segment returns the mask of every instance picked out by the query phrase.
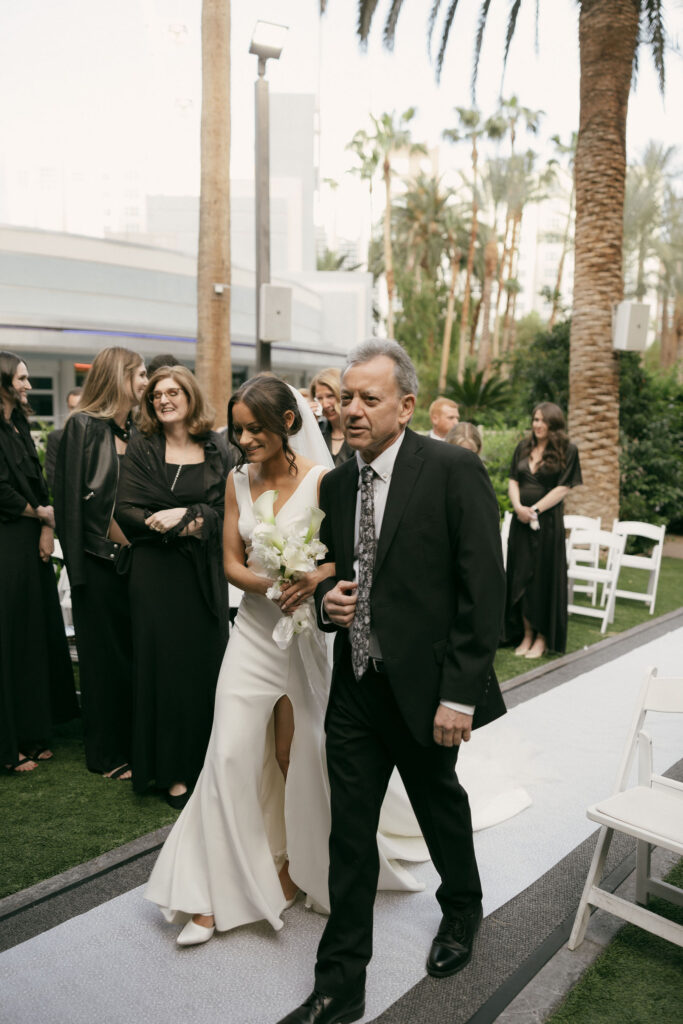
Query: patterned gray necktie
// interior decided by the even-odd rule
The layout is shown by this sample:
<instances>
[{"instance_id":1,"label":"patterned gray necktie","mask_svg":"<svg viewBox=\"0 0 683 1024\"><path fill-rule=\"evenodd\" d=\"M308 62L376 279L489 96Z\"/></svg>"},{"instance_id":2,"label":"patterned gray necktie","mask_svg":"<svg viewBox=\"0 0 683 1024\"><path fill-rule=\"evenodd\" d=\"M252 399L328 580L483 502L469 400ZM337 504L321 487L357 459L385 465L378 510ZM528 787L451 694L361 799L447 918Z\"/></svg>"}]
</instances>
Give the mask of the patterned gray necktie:
<instances>
[{"instance_id":1,"label":"patterned gray necktie","mask_svg":"<svg viewBox=\"0 0 683 1024\"><path fill-rule=\"evenodd\" d=\"M369 654L369 643L371 622L370 599L376 551L373 480L375 471L369 466L364 466L361 471L361 497L358 544L358 579L357 600L354 619L351 628L352 664L355 677L358 681L367 669Z\"/></svg>"}]
</instances>

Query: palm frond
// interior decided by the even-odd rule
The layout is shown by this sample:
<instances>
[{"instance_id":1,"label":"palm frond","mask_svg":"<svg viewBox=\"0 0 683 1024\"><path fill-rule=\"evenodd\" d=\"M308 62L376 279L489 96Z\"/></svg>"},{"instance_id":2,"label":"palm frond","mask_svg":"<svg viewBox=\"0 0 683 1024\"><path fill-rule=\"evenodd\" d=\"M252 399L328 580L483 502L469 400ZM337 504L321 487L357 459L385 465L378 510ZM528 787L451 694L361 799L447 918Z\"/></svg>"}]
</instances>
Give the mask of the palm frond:
<instances>
[{"instance_id":1,"label":"palm frond","mask_svg":"<svg viewBox=\"0 0 683 1024\"><path fill-rule=\"evenodd\" d=\"M437 58L436 73L437 82L440 81L442 67L451 27L457 8L459 0L451 0L445 19L444 24L441 42Z\"/></svg>"},{"instance_id":2,"label":"palm frond","mask_svg":"<svg viewBox=\"0 0 683 1024\"><path fill-rule=\"evenodd\" d=\"M428 45L427 46L428 54L431 60L431 48L432 40L436 19L441 6L441 0L433 0L433 2L428 21L427 38Z\"/></svg>"},{"instance_id":3,"label":"palm frond","mask_svg":"<svg viewBox=\"0 0 683 1024\"><path fill-rule=\"evenodd\" d=\"M503 63L504 68L506 66L511 43L515 30L518 16L522 0L514 0L510 11L506 33Z\"/></svg>"},{"instance_id":4,"label":"palm frond","mask_svg":"<svg viewBox=\"0 0 683 1024\"><path fill-rule=\"evenodd\" d=\"M403 0L392 0L391 6L385 24L383 36L385 48L393 52L395 38L395 32L398 19L403 4Z\"/></svg>"},{"instance_id":5,"label":"palm frond","mask_svg":"<svg viewBox=\"0 0 683 1024\"><path fill-rule=\"evenodd\" d=\"M483 41L484 32L491 0L483 0L481 9L479 15L474 50L472 75L471 84L471 95L474 104L475 98L479 62Z\"/></svg>"},{"instance_id":6,"label":"palm frond","mask_svg":"<svg viewBox=\"0 0 683 1024\"><path fill-rule=\"evenodd\" d=\"M660 91L664 94L665 86L665 68L664 57L666 45L666 36L663 19L663 5L662 0L641 0L641 12L647 26L647 39L652 51L653 60L659 83Z\"/></svg>"},{"instance_id":7,"label":"palm frond","mask_svg":"<svg viewBox=\"0 0 683 1024\"><path fill-rule=\"evenodd\" d=\"M358 9L358 26L357 31L361 41L365 45L367 45L368 37L370 31L372 20L378 4L378 0L359 0Z\"/></svg>"}]
</instances>

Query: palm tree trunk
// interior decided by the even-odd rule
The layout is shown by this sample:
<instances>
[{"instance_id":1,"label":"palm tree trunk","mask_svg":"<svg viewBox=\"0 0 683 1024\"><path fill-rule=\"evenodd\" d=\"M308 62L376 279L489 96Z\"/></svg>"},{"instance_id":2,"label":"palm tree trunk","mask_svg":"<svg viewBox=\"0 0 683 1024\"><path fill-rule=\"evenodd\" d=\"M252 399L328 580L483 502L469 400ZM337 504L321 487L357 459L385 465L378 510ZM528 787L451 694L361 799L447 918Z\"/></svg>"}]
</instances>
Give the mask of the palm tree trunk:
<instances>
[{"instance_id":1,"label":"palm tree trunk","mask_svg":"<svg viewBox=\"0 0 683 1024\"><path fill-rule=\"evenodd\" d=\"M498 358L500 355L500 303L502 298L504 277L509 255L509 245L508 241L512 222L512 215L508 206L506 213L505 230L503 238L503 254L500 263L497 284L495 311L493 343L493 358Z\"/></svg>"},{"instance_id":2,"label":"palm tree trunk","mask_svg":"<svg viewBox=\"0 0 683 1024\"><path fill-rule=\"evenodd\" d=\"M560 259L559 261L552 303L551 315L548 324L548 331L552 330L559 310L561 297L561 287L564 265L569 245L569 239L574 203L575 190L572 186L568 211Z\"/></svg>"},{"instance_id":3,"label":"palm tree trunk","mask_svg":"<svg viewBox=\"0 0 683 1024\"><path fill-rule=\"evenodd\" d=\"M482 290L482 330L478 356L477 371L484 370L484 380L488 379L491 363L491 345L490 316L491 296L494 276L495 276L498 257L498 249L496 241L492 239L486 244L484 252L484 280Z\"/></svg>"},{"instance_id":4,"label":"palm tree trunk","mask_svg":"<svg viewBox=\"0 0 683 1024\"><path fill-rule=\"evenodd\" d=\"M383 168L383 174L385 186L384 240L385 273L388 303L387 322L387 335L392 340L394 335L394 312L393 307L395 286L391 237L391 172L389 160L385 158Z\"/></svg>"},{"instance_id":5,"label":"palm tree trunk","mask_svg":"<svg viewBox=\"0 0 683 1024\"><path fill-rule=\"evenodd\" d=\"M454 315L455 292L460 261L461 251L456 247L452 250L450 264L451 277L448 295L446 315L444 326L440 367L437 392L441 395L445 389L451 349L451 344ZM462 338L459 345L462 349Z\"/></svg>"},{"instance_id":6,"label":"palm tree trunk","mask_svg":"<svg viewBox=\"0 0 683 1024\"><path fill-rule=\"evenodd\" d=\"M575 167L576 187L575 273L570 350L569 432L580 452L584 486L567 506L592 516L600 516L607 525L619 514L619 408L618 367L611 336L612 304L623 297L622 255L626 157L625 149L627 110L639 27L639 9L633 0L583 0L579 14L580 80L580 119Z\"/></svg>"},{"instance_id":7,"label":"palm tree trunk","mask_svg":"<svg viewBox=\"0 0 683 1024\"><path fill-rule=\"evenodd\" d=\"M663 292L661 297L660 362L661 369L667 369L674 363L674 333L670 321L669 298L667 293Z\"/></svg>"},{"instance_id":8,"label":"palm tree trunk","mask_svg":"<svg viewBox=\"0 0 683 1024\"><path fill-rule=\"evenodd\" d=\"M471 229L466 268L466 274L460 324L458 363L458 381L462 382L463 378L467 351L467 345L469 334L469 327L468 323L470 302L471 280L474 261L478 225L477 221L478 215L477 186L477 161L478 157L476 139L473 135L472 142L472 163L473 175L472 194Z\"/></svg>"},{"instance_id":9,"label":"palm tree trunk","mask_svg":"<svg viewBox=\"0 0 683 1024\"><path fill-rule=\"evenodd\" d=\"M201 33L202 49L201 176L197 284L197 326L196 373L200 386L217 413L216 426L226 424L227 399L232 391L230 333L231 274L230 221L230 4L222 0L203 0ZM220 292L214 289L215 283L224 286Z\"/></svg>"}]
</instances>

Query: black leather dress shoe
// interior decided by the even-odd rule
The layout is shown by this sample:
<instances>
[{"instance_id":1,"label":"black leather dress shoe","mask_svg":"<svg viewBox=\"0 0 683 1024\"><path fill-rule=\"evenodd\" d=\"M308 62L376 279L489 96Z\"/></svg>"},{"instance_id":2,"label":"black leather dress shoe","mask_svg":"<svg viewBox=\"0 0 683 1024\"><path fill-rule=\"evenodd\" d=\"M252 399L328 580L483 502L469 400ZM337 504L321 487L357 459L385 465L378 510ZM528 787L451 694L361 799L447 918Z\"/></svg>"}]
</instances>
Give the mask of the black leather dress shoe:
<instances>
[{"instance_id":1,"label":"black leather dress shoe","mask_svg":"<svg viewBox=\"0 0 683 1024\"><path fill-rule=\"evenodd\" d=\"M347 998L328 996L314 990L304 1003L278 1022L278 1024L350 1024L361 1019L365 1011L365 997L363 993L359 996Z\"/></svg>"},{"instance_id":2,"label":"black leather dress shoe","mask_svg":"<svg viewBox=\"0 0 683 1024\"><path fill-rule=\"evenodd\" d=\"M471 958L474 938L482 922L482 910L480 905L476 910L450 918L444 917L432 945L426 966L428 974L433 977L442 978L451 976L464 968Z\"/></svg>"}]
</instances>

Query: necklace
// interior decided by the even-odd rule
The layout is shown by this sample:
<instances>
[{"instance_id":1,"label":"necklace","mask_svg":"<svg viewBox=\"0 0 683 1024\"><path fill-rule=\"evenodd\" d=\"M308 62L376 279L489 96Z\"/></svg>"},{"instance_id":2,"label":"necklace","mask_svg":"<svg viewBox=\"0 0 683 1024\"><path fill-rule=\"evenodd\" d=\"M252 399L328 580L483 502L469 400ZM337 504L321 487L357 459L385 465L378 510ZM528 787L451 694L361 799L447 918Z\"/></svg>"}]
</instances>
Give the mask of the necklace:
<instances>
[{"instance_id":1,"label":"necklace","mask_svg":"<svg viewBox=\"0 0 683 1024\"><path fill-rule=\"evenodd\" d=\"M123 427L119 426L113 419L109 421L113 433L122 441L127 443L130 439L130 433L132 425L132 416L129 414Z\"/></svg>"},{"instance_id":2,"label":"necklace","mask_svg":"<svg viewBox=\"0 0 683 1024\"><path fill-rule=\"evenodd\" d=\"M172 492L173 492L181 472L183 465L182 464L177 467L177 470L175 476L170 488Z\"/></svg>"}]
</instances>

